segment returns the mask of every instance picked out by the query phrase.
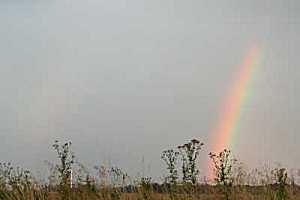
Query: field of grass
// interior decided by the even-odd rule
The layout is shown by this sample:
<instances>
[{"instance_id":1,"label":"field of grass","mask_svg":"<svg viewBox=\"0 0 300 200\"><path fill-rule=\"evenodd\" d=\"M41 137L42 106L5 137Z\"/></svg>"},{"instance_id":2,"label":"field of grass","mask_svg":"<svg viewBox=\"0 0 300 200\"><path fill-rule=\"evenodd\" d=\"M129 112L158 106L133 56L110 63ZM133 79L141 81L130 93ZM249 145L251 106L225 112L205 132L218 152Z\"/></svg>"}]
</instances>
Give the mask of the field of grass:
<instances>
[{"instance_id":1,"label":"field of grass","mask_svg":"<svg viewBox=\"0 0 300 200\"><path fill-rule=\"evenodd\" d=\"M273 186L263 186L255 187L243 186L231 188L228 196L224 194L223 188L215 186L204 186L198 185L198 189L190 188L183 192L160 192L152 190L149 191L141 188L134 192L123 192L116 188L107 187L105 188L93 189L85 187L80 187L75 189L71 189L63 191L51 191L46 188L38 188L34 187L30 188L24 188L20 187L5 191L0 191L0 199L5 199L20 200L24 199L32 200L36 199L45 200L58 200L62 199L87 200L91 199L92 200L151 200L149 199L158 200L197 200L221 200L225 199L244 200L264 200L287 199L295 200L300 198L300 188L296 187L286 186L286 196L282 197L278 196L278 190Z\"/></svg>"},{"instance_id":2,"label":"field of grass","mask_svg":"<svg viewBox=\"0 0 300 200\"><path fill-rule=\"evenodd\" d=\"M151 177L145 177L131 178L122 169L115 167L95 166L95 176L88 172L83 165L76 161L74 154L71 150L71 142L61 144L57 141L54 142L53 147L58 157L58 162L54 163L48 162L50 174L46 182L37 181L32 175L30 171L18 167L14 167L11 163L0 163L0 200L64 200L85 200L156 200L224 200L271 200L300 199L300 188L296 183L296 175L289 173L287 169L281 167L273 168L263 167L265 168L247 171L242 166L232 155L230 150L225 149L218 153L209 153L214 169L214 179L210 182L199 182L199 170L196 164L204 144L194 139L185 144L181 145L176 148L163 151L161 155L162 162L165 163L168 175L162 179L165 180L158 183L152 180Z\"/></svg>"}]
</instances>

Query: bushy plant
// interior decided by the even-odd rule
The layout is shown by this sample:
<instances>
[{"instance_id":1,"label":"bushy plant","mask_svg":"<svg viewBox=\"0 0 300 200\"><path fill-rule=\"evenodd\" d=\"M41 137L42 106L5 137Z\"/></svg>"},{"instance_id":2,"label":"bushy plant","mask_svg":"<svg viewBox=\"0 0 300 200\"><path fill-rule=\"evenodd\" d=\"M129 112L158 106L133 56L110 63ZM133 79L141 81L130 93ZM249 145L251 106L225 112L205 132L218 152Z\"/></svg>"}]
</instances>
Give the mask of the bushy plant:
<instances>
[{"instance_id":1,"label":"bushy plant","mask_svg":"<svg viewBox=\"0 0 300 200\"><path fill-rule=\"evenodd\" d=\"M215 174L215 182L219 185L223 186L223 192L225 196L225 199L228 200L230 195L231 191L229 187L232 186L233 180L233 167L237 160L233 158L233 157L230 150L226 149L225 149L218 154L215 154L211 152L209 153L209 157L210 157L213 163L214 170Z\"/></svg>"},{"instance_id":2,"label":"bushy plant","mask_svg":"<svg viewBox=\"0 0 300 200\"><path fill-rule=\"evenodd\" d=\"M287 177L287 172L285 168L274 168L276 169L272 170L272 173L274 176L276 187L276 199L279 200L283 200L287 199L287 193L286 188L288 176Z\"/></svg>"},{"instance_id":3,"label":"bushy plant","mask_svg":"<svg viewBox=\"0 0 300 200\"><path fill-rule=\"evenodd\" d=\"M186 183L190 183L195 184L197 181L197 177L199 173L199 170L197 169L196 162L199 155L201 149L204 144L205 143L201 143L199 140L193 139L191 141L181 146L178 146L178 149L181 156L182 166L183 182Z\"/></svg>"},{"instance_id":4,"label":"bushy plant","mask_svg":"<svg viewBox=\"0 0 300 200\"><path fill-rule=\"evenodd\" d=\"M7 200L20 200L47 199L48 195L48 192L43 185L36 183L33 178L29 170L26 170L20 167L15 167L10 163L0 163L0 199Z\"/></svg>"},{"instance_id":5,"label":"bushy plant","mask_svg":"<svg viewBox=\"0 0 300 200\"><path fill-rule=\"evenodd\" d=\"M151 179L152 181L151 177L142 177L140 181L139 193L141 194L141 198L144 200L150 200L152 197L152 188Z\"/></svg>"},{"instance_id":6,"label":"bushy plant","mask_svg":"<svg viewBox=\"0 0 300 200\"><path fill-rule=\"evenodd\" d=\"M232 181L233 167L237 160L232 157L231 152L230 150L226 149L224 149L224 150L217 154L215 154L211 152L209 154L210 159L212 160L215 174L215 179L214 179L217 184L227 186L232 185Z\"/></svg>"},{"instance_id":7,"label":"bushy plant","mask_svg":"<svg viewBox=\"0 0 300 200\"><path fill-rule=\"evenodd\" d=\"M167 165L167 169L169 173L169 174L166 181L168 183L172 183L170 184L176 185L178 177L178 172L176 166L177 165L179 152L172 149L168 150L166 150L162 152L161 158L165 163Z\"/></svg>"},{"instance_id":8,"label":"bushy plant","mask_svg":"<svg viewBox=\"0 0 300 200\"><path fill-rule=\"evenodd\" d=\"M58 156L60 163L56 165L56 168L59 173L60 183L62 186L70 185L70 182L72 170L72 166L74 163L74 158L75 158L74 154L71 150L71 146L72 144L71 142L67 142L63 144L60 144L58 140L56 140L53 145L52 145Z\"/></svg>"},{"instance_id":9,"label":"bushy plant","mask_svg":"<svg viewBox=\"0 0 300 200\"><path fill-rule=\"evenodd\" d=\"M70 142L66 142L62 144L61 145L57 139L52 146L56 152L59 159L59 164L55 165L55 168L58 173L59 181L59 191L61 195L61 199L70 199L72 194L70 189L72 188L72 165L73 167L75 157L73 152L71 151L71 147L72 143Z\"/></svg>"}]
</instances>

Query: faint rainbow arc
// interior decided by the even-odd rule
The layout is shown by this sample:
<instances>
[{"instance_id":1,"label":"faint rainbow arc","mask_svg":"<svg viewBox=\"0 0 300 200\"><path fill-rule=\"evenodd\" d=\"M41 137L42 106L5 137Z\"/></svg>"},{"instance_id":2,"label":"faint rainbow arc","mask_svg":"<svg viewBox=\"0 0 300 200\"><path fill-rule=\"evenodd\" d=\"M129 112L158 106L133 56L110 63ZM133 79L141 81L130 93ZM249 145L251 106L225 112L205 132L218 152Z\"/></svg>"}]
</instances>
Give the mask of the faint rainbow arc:
<instances>
[{"instance_id":1,"label":"faint rainbow arc","mask_svg":"<svg viewBox=\"0 0 300 200\"><path fill-rule=\"evenodd\" d=\"M218 153L219 152L226 148L232 148L232 146L238 133L238 128L240 119L241 109L245 103L247 99L247 93L249 89L250 80L251 80L254 74L255 68L258 64L260 59L259 56L259 51L257 45L250 48L239 66L239 70L234 79L233 84L226 99L222 102L221 110L217 127L214 131L212 135L212 152Z\"/></svg>"}]
</instances>

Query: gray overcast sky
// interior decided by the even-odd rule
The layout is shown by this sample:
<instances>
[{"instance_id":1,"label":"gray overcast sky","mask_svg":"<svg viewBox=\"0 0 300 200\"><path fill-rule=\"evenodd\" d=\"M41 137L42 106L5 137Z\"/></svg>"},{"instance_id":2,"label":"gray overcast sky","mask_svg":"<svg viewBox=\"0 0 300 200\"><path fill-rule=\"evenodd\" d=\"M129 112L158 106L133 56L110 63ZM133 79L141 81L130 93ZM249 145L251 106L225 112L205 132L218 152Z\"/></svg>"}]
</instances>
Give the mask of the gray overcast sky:
<instances>
[{"instance_id":1,"label":"gray overcast sky","mask_svg":"<svg viewBox=\"0 0 300 200\"><path fill-rule=\"evenodd\" d=\"M173 147L195 137L207 143L211 132L217 123L220 105L232 83L232 77L247 50L254 44L259 46L261 61L251 83L250 92L247 103L242 109L238 142L234 153L250 166L258 165L264 160L281 163L291 167L300 167L299 153L300 137L298 130L300 122L300 87L298 81L300 77L299 59L300 43L300 2L296 0L228 0L224 1L202 0L72 0L0 0L0 134L1 138L0 155L2 161L10 161L37 170L43 170L43 160L52 160L56 156L49 149L55 139L72 140L77 157L85 164L91 166L104 162L115 164L133 173L141 172L143 155L145 159L146 173L156 176L162 175L160 153L163 149ZM202 156L206 157L209 149L204 149Z\"/></svg>"}]
</instances>

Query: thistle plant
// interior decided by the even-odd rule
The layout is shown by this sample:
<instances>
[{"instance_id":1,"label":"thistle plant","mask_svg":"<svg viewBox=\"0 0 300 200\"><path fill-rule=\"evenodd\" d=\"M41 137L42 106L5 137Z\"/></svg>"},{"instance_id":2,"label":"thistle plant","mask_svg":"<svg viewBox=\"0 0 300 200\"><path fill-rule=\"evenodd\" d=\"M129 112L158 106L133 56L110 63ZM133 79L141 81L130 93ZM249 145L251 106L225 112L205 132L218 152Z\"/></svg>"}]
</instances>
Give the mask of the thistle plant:
<instances>
[{"instance_id":1,"label":"thistle plant","mask_svg":"<svg viewBox=\"0 0 300 200\"><path fill-rule=\"evenodd\" d=\"M195 184L197 181L197 177L199 173L199 170L197 169L196 162L199 155L201 149L204 144L205 143L201 143L199 140L193 139L191 141L181 146L178 146L179 154L181 155L182 165L183 182L186 183L190 183Z\"/></svg>"},{"instance_id":2,"label":"thistle plant","mask_svg":"<svg viewBox=\"0 0 300 200\"><path fill-rule=\"evenodd\" d=\"M19 186L23 187L31 184L32 180L32 178L31 174L29 170L26 170L20 167L13 167L11 163L9 162L7 163L0 163L0 189L4 189L5 190L9 188L19 187Z\"/></svg>"},{"instance_id":3,"label":"thistle plant","mask_svg":"<svg viewBox=\"0 0 300 200\"><path fill-rule=\"evenodd\" d=\"M108 184L109 169L107 169L107 167L103 165L99 165L101 166L94 166L94 168L97 172L97 174L99 181L100 187L103 188Z\"/></svg>"},{"instance_id":4,"label":"thistle plant","mask_svg":"<svg viewBox=\"0 0 300 200\"><path fill-rule=\"evenodd\" d=\"M275 195L277 200L283 200L287 199L287 195L286 186L288 184L287 181L288 178L286 169L284 168L275 168L272 172L273 175L275 180L276 188L277 189Z\"/></svg>"},{"instance_id":5,"label":"thistle plant","mask_svg":"<svg viewBox=\"0 0 300 200\"><path fill-rule=\"evenodd\" d=\"M230 150L226 149L225 149L218 154L211 153L210 151L209 155L213 163L215 175L215 180L218 185L222 185L224 190L223 190L225 197L226 200L228 200L231 192L229 187L232 186L233 182L233 169L234 165L237 161L238 160L234 159L232 155Z\"/></svg>"},{"instance_id":6,"label":"thistle plant","mask_svg":"<svg viewBox=\"0 0 300 200\"><path fill-rule=\"evenodd\" d=\"M167 183L172 183L170 184L176 185L178 177L178 172L176 168L176 164L177 166L179 152L172 149L168 150L166 150L162 152L161 158L165 163L167 165L167 169L169 173L169 174L167 178Z\"/></svg>"},{"instance_id":7,"label":"thistle plant","mask_svg":"<svg viewBox=\"0 0 300 200\"><path fill-rule=\"evenodd\" d=\"M75 158L74 154L71 150L71 146L72 144L71 142L67 142L61 145L57 139L52 146L57 153L60 162L61 163L56 165L56 168L59 173L60 183L60 185L65 187L69 185L70 184L72 165L74 164L74 160Z\"/></svg>"},{"instance_id":8,"label":"thistle plant","mask_svg":"<svg viewBox=\"0 0 300 200\"><path fill-rule=\"evenodd\" d=\"M8 185L10 181L11 176L13 172L13 168L11 164L11 163L7 162L9 163L0 163L0 189L6 189L6 188Z\"/></svg>"},{"instance_id":9,"label":"thistle plant","mask_svg":"<svg viewBox=\"0 0 300 200\"><path fill-rule=\"evenodd\" d=\"M111 181L110 181L113 186L117 187L121 187L125 186L126 182L127 177L128 179L128 174L121 169L122 168L116 167L111 167L109 171L109 173Z\"/></svg>"},{"instance_id":10,"label":"thistle plant","mask_svg":"<svg viewBox=\"0 0 300 200\"><path fill-rule=\"evenodd\" d=\"M151 177L142 177L140 181L139 194L140 192L141 198L142 199L144 200L148 200L152 199L152 191L153 193L152 188L153 190L151 182L152 181Z\"/></svg>"},{"instance_id":11,"label":"thistle plant","mask_svg":"<svg viewBox=\"0 0 300 200\"><path fill-rule=\"evenodd\" d=\"M232 181L233 167L237 160L232 157L231 152L230 150L226 149L225 149L218 154L215 154L211 152L209 153L209 157L210 157L213 163L214 170L215 174L215 180L217 184L227 186L231 185L233 180Z\"/></svg>"}]
</instances>

